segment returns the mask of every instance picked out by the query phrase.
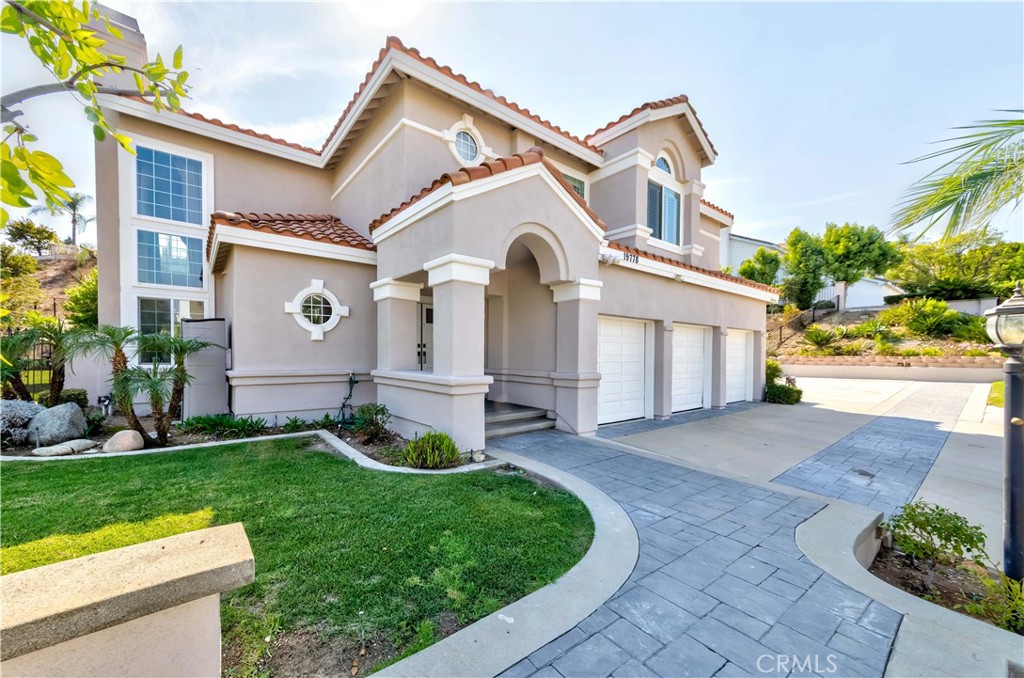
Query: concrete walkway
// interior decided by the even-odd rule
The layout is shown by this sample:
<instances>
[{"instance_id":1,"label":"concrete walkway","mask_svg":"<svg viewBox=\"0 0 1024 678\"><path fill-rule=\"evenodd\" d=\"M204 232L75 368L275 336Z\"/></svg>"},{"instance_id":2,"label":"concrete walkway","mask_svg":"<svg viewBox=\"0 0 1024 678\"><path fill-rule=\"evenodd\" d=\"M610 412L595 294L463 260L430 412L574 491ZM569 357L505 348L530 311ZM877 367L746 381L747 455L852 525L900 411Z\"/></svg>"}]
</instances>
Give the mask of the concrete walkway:
<instances>
[{"instance_id":1,"label":"concrete walkway","mask_svg":"<svg viewBox=\"0 0 1024 678\"><path fill-rule=\"evenodd\" d=\"M585 479L607 493L627 511L640 534L640 555L634 571L625 585L585 621L506 671L504 676L761 676L817 673L847 676L882 676L902 616L825 574L802 554L794 542L795 527L824 507L825 503L770 490L663 461L631 454L614 445L546 430L491 442L492 446L542 461Z\"/></svg>"}]
</instances>

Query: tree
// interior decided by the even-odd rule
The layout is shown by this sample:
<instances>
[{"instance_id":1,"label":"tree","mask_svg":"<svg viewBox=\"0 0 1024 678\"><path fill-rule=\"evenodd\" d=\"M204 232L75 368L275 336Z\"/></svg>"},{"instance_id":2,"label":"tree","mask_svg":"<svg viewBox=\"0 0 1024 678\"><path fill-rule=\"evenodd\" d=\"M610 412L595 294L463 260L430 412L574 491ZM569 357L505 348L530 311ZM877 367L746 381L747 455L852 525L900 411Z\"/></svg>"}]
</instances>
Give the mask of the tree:
<instances>
[{"instance_id":1,"label":"tree","mask_svg":"<svg viewBox=\"0 0 1024 678\"><path fill-rule=\"evenodd\" d=\"M70 215L71 227L70 245L77 247L77 234L84 231L89 222L95 221L95 217L85 217L82 213L82 207L94 201L91 196L77 192L69 192L67 199L60 201L57 206L39 205L29 210L29 215L48 213L53 215L66 214Z\"/></svg>"},{"instance_id":2,"label":"tree","mask_svg":"<svg viewBox=\"0 0 1024 678\"><path fill-rule=\"evenodd\" d=\"M782 259L786 274L782 287L784 297L790 302L795 304L801 309L806 309L813 305L816 295L824 286L823 277L826 265L825 254L821 238L796 227L790 233L786 242L786 252Z\"/></svg>"},{"instance_id":3,"label":"tree","mask_svg":"<svg viewBox=\"0 0 1024 678\"><path fill-rule=\"evenodd\" d=\"M160 355L166 357L166 361L170 361L169 374L172 385L167 402L167 415L172 418L180 415L180 409L183 399L185 387L190 380L185 365L187 359L194 354L212 347L223 349L224 347L209 341L202 340L195 338L185 338L168 334L142 335L139 339L139 353Z\"/></svg>"},{"instance_id":4,"label":"tree","mask_svg":"<svg viewBox=\"0 0 1024 678\"><path fill-rule=\"evenodd\" d=\"M882 231L872 225L866 227L848 223L839 226L834 223L828 223L822 241L825 258L825 274L837 281L844 281L852 286L866 275L881 275L898 261L900 255L897 247L886 240Z\"/></svg>"},{"instance_id":5,"label":"tree","mask_svg":"<svg viewBox=\"0 0 1024 678\"><path fill-rule=\"evenodd\" d=\"M996 213L1009 205L1016 211L1024 197L1024 117L981 121L956 129L969 130L968 134L944 140L952 146L917 158L911 163L953 157L909 188L892 219L892 230L903 231L924 224L918 238L943 219L947 220L942 238L946 239L969 230L986 227ZM1020 109L999 112L1021 114Z\"/></svg>"},{"instance_id":6,"label":"tree","mask_svg":"<svg viewBox=\"0 0 1024 678\"><path fill-rule=\"evenodd\" d=\"M117 55L89 24L103 22L108 33L119 41L123 34L101 13L99 4L87 0L77 3L66 0L3 0L4 5L0 17L0 31L24 38L28 47L55 81L4 94L0 100L0 120L4 127L4 141L0 147L0 161L2 165L2 203L25 209L34 202L56 210L70 198L67 189L75 187L58 158L32 147L38 140L21 117L25 113L18 107L28 100L55 93L67 93L82 102L87 119L93 123L93 135L102 142L109 134L127 151L134 153L129 137L117 133L105 117L97 98L100 94L141 96L157 110L179 110L181 98L186 97L188 73L182 70L182 47L176 49L169 68L158 53L155 60L137 66L128 64L124 56ZM125 72L132 72L135 87L123 87L103 82L106 77ZM8 223L9 215L6 208L0 208L0 228Z\"/></svg>"},{"instance_id":7,"label":"tree","mask_svg":"<svg viewBox=\"0 0 1024 678\"><path fill-rule=\"evenodd\" d=\"M113 400L125 417L130 428L140 433L147 444L151 441L135 412L133 405L133 398L135 394L127 380L126 373L129 368L129 359L137 353L138 332L133 328L104 325L90 331L79 331L73 336L68 346L68 359L80 356L98 354L110 361L112 375L111 380Z\"/></svg>"},{"instance_id":8,"label":"tree","mask_svg":"<svg viewBox=\"0 0 1024 678\"><path fill-rule=\"evenodd\" d=\"M78 284L66 288L66 299L64 303L65 316L70 324L77 329L96 329L98 325L98 268L92 268Z\"/></svg>"},{"instance_id":9,"label":"tree","mask_svg":"<svg viewBox=\"0 0 1024 678\"><path fill-rule=\"evenodd\" d=\"M165 405L168 401L172 391L174 380L174 375L171 368L161 367L157 361L149 368L141 366L133 367L124 371L120 378L128 398L133 398L138 395L143 395L147 397L151 406L154 428L157 435L157 444L162 447L168 445L171 422L171 417L165 409ZM152 440L143 433L145 441Z\"/></svg>"},{"instance_id":10,"label":"tree","mask_svg":"<svg viewBox=\"0 0 1024 678\"><path fill-rule=\"evenodd\" d=\"M49 396L47 402L51 406L59 404L61 394L64 389L66 366L68 355L68 351L73 340L70 332L63 320L52 316L44 316L36 312L30 312L27 319L30 326L49 349L50 358L49 362L50 374Z\"/></svg>"},{"instance_id":11,"label":"tree","mask_svg":"<svg viewBox=\"0 0 1024 678\"><path fill-rule=\"evenodd\" d=\"M28 250L34 251L37 256L42 256L43 252L52 245L60 242L55 231L44 225L36 224L30 219L25 218L9 222L5 231L9 242Z\"/></svg>"},{"instance_id":12,"label":"tree","mask_svg":"<svg viewBox=\"0 0 1024 678\"><path fill-rule=\"evenodd\" d=\"M38 270L38 265L36 261L32 256L16 251L12 244L5 242L0 244L0 278L7 279L24 275L29 275L34 273Z\"/></svg>"},{"instance_id":13,"label":"tree","mask_svg":"<svg viewBox=\"0 0 1024 678\"><path fill-rule=\"evenodd\" d=\"M0 362L0 381L3 385L5 393L9 388L18 399L31 402L33 398L22 378L22 372L36 368L37 362L32 355L38 336L34 330L24 330L5 337L3 342L4 360Z\"/></svg>"},{"instance_id":14,"label":"tree","mask_svg":"<svg viewBox=\"0 0 1024 678\"><path fill-rule=\"evenodd\" d=\"M2 289L5 296L4 303L4 309L8 312L2 321L6 326L19 327L24 325L27 313L37 306L42 300L41 285L33 274L24 274L19 276L2 279Z\"/></svg>"},{"instance_id":15,"label":"tree","mask_svg":"<svg viewBox=\"0 0 1024 678\"><path fill-rule=\"evenodd\" d=\"M739 275L747 279L767 285L774 285L781 266L781 255L776 251L763 247L759 247L752 257L742 262L739 268Z\"/></svg>"},{"instance_id":16,"label":"tree","mask_svg":"<svg viewBox=\"0 0 1024 678\"><path fill-rule=\"evenodd\" d=\"M983 229L969 231L933 242L915 242L905 239L898 244L902 259L884 275L910 294L926 294L938 285L954 283L961 287L972 286L980 290L987 289L1007 296L1016 280L1024 278L1024 243L1004 242L999 233Z\"/></svg>"}]
</instances>

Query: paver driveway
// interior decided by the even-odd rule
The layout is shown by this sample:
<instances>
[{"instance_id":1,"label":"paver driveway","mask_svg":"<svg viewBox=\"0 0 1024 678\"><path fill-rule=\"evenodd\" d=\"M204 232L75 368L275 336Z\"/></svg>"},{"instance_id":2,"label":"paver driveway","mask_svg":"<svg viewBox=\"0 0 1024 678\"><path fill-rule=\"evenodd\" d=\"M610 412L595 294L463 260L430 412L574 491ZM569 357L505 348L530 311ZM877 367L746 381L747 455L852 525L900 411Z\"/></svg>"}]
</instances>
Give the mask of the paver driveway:
<instances>
[{"instance_id":1,"label":"paver driveway","mask_svg":"<svg viewBox=\"0 0 1024 678\"><path fill-rule=\"evenodd\" d=\"M794 540L795 527L822 508L825 504L629 453L606 443L546 430L491 442L491 446L527 456L578 475L605 491L629 513L640 535L640 556L631 576L615 595L579 625L504 672L504 676L747 676L821 674L836 676L882 676L901 615L855 591L822 572L799 551Z\"/></svg>"}]
</instances>

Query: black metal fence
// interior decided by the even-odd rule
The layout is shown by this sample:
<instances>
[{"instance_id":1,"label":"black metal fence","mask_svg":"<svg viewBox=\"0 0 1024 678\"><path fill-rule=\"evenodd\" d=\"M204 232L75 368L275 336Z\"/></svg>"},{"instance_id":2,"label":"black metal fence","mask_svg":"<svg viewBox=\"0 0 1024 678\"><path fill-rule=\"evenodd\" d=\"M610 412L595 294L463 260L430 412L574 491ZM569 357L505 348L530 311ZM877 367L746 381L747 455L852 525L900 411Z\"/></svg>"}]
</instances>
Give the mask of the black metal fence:
<instances>
[{"instance_id":1,"label":"black metal fence","mask_svg":"<svg viewBox=\"0 0 1024 678\"><path fill-rule=\"evenodd\" d=\"M817 301L813 307L800 313L789 320L772 329L768 333L768 349L777 348L788 338L800 332L809 325L814 324L818 320L837 311L839 304L839 296ZM821 301L831 302L830 306L821 304ZM815 308L820 304L821 308Z\"/></svg>"},{"instance_id":2,"label":"black metal fence","mask_svg":"<svg viewBox=\"0 0 1024 678\"><path fill-rule=\"evenodd\" d=\"M51 347L41 337L37 339L17 355L8 355L10 351L5 348L3 352L4 356L13 362L13 367L20 368L19 374L21 381L32 395L49 390L52 365ZM0 329L0 343L12 346L8 342L23 333L30 331L26 328L16 328L8 326ZM57 316L57 300L52 299L52 307L37 304L33 305L33 310L45 315ZM2 386L4 398L16 397L10 385L6 383Z\"/></svg>"}]
</instances>

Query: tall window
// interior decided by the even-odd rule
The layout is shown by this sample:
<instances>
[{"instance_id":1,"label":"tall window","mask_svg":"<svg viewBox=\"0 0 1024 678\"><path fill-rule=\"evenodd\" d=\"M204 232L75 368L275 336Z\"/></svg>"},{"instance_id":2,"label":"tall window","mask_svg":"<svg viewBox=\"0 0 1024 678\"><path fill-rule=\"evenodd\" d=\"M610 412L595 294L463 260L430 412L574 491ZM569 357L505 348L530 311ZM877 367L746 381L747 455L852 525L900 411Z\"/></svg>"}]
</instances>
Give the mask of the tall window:
<instances>
[{"instance_id":1,"label":"tall window","mask_svg":"<svg viewBox=\"0 0 1024 678\"><path fill-rule=\"evenodd\" d=\"M202 165L200 161L138 145L136 162L137 184L137 211L141 215L200 225L203 223L202 208Z\"/></svg>"},{"instance_id":2,"label":"tall window","mask_svg":"<svg viewBox=\"0 0 1024 678\"><path fill-rule=\"evenodd\" d=\"M139 334L166 334L177 333L177 329L182 319L202 319L204 315L204 301L151 298L139 298ZM155 352L145 352L139 355L139 364L146 365L151 364L155 359L162 363L168 362L168 357Z\"/></svg>"},{"instance_id":3,"label":"tall window","mask_svg":"<svg viewBox=\"0 0 1024 678\"><path fill-rule=\"evenodd\" d=\"M203 240L196 238L139 230L138 235L138 274L140 283L146 283L201 288L203 284Z\"/></svg>"},{"instance_id":4,"label":"tall window","mask_svg":"<svg viewBox=\"0 0 1024 678\"><path fill-rule=\"evenodd\" d=\"M663 185L657 181L659 172L653 172L648 182L647 209L648 218L647 225L652 231L651 237L675 244L680 244L680 194ZM672 174L670 165L666 157L660 156L656 159L655 168L663 172L671 178Z\"/></svg>"}]
</instances>

